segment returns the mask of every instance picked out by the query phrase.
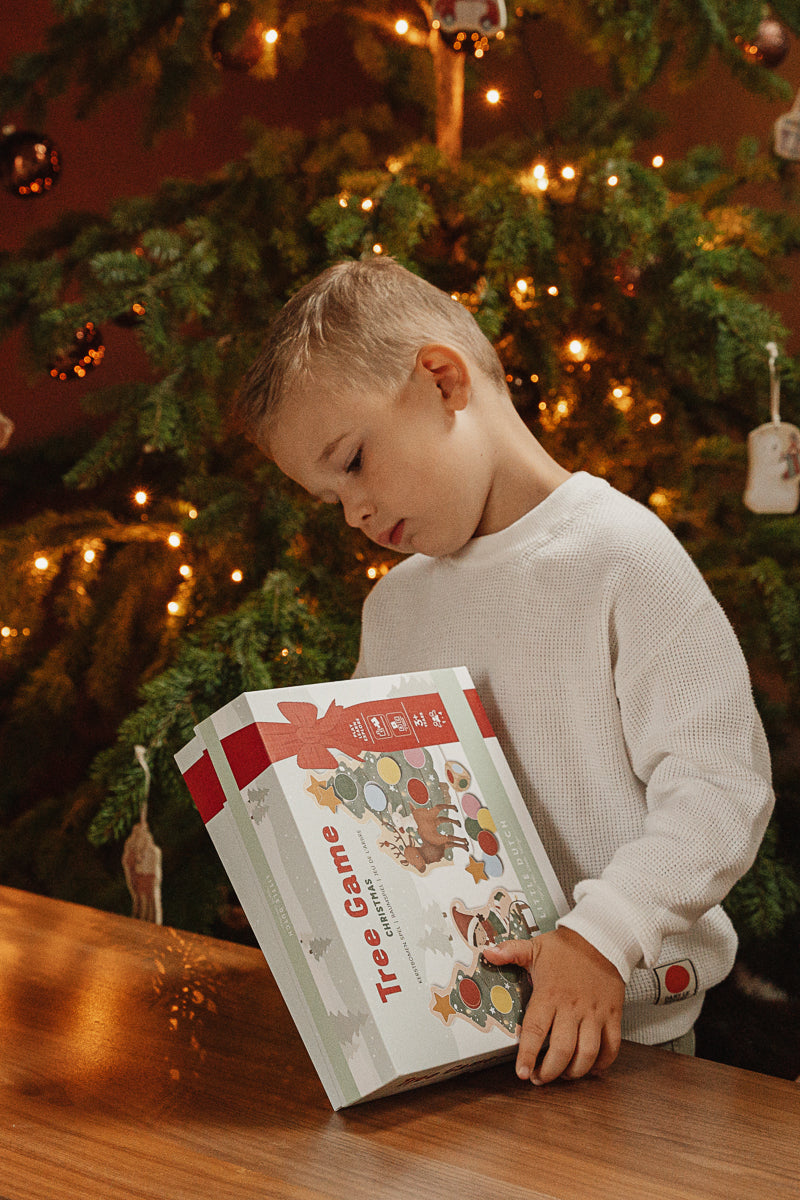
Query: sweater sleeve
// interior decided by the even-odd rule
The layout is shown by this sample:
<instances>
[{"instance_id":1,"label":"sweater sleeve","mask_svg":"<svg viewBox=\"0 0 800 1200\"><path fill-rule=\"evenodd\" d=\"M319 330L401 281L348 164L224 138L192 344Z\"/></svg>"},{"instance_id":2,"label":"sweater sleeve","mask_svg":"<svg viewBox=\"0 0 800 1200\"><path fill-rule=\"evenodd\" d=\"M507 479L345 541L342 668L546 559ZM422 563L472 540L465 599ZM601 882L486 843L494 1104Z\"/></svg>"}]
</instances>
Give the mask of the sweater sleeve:
<instances>
[{"instance_id":1,"label":"sweater sleeve","mask_svg":"<svg viewBox=\"0 0 800 1200\"><path fill-rule=\"evenodd\" d=\"M599 878L580 881L574 889L575 908L560 923L580 933L615 965L627 983L634 966L655 966L665 937L689 930L702 915L721 901L752 863L774 804L767 743L752 697L748 670L735 635L717 601L709 593L683 617L670 639L661 642L652 658L620 660L615 684L632 769L646 787L646 814L641 836L619 848Z\"/></svg>"}]
</instances>

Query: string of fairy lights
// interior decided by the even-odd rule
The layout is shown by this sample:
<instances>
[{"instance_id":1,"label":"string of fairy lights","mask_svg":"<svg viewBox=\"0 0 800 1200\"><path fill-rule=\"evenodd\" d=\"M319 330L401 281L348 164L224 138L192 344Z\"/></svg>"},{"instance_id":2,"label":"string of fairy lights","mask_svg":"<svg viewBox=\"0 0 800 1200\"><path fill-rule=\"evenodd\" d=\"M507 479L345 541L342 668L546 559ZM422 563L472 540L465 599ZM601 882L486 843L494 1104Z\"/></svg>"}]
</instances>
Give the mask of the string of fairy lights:
<instances>
[{"instance_id":1,"label":"string of fairy lights","mask_svg":"<svg viewBox=\"0 0 800 1200\"><path fill-rule=\"evenodd\" d=\"M186 553L188 539L186 534L161 523L155 528L147 523L147 540L175 550L183 550L182 560L177 567L178 580L174 593L165 605L167 618L176 621L188 616L195 579L195 570ZM36 551L29 561L29 571L32 578L44 581L57 575L61 563L69 552L77 553L86 568L98 569L105 546L103 538L95 536L49 551ZM0 628L0 655L13 652L18 644L17 640L32 637L32 625L1 623ZM153 499L145 488L138 488L131 496L132 505L142 511L142 520L146 519L146 510ZM373 581L387 573L391 564L387 562L368 563L364 569L367 577ZM231 585L239 585L245 581L245 571L237 566L229 570L228 578ZM87 595L87 578L74 582L75 600L83 600ZM291 649L283 646L278 656L286 660L291 653L302 654L302 646L296 646ZM199 511L192 505L187 505L183 514L189 521L198 519ZM33 604L42 599L37 588ZM357 557L362 563L366 558L360 552Z\"/></svg>"},{"instance_id":2,"label":"string of fairy lights","mask_svg":"<svg viewBox=\"0 0 800 1200\"><path fill-rule=\"evenodd\" d=\"M580 167L568 162L554 163L535 161L518 179L521 190L529 194L549 195L558 202L568 203L576 196L580 180ZM540 298L558 298L560 289L556 283L539 283L530 275L520 274L509 287L510 300L522 311L533 308ZM176 621L187 615L195 574L191 561L185 556L177 568L178 581L175 592L166 605L167 618ZM564 339L563 357L567 374L591 371L592 346L588 338L572 335ZM380 21L399 37L417 45L427 44L429 31L420 29L405 17ZM573 404L566 396L555 396L550 404L544 400L539 400L538 409L555 425L570 414ZM612 381L608 399L621 413L628 413L636 402L629 384ZM337 201L342 208L356 207L366 216L377 211L379 200L375 195L354 196L348 192L341 192ZM56 553L36 552L31 560L30 568L34 576L47 576L65 553L62 548ZM12 649L16 639L31 637L31 625L0 624L0 651ZM87 569L97 564L104 548L101 539L94 538L78 548ZM153 541L161 541L172 550L185 549L186 537L175 529L164 534L152 529ZM281 37L279 29L258 24L255 39L265 47L274 47ZM485 89L483 95L487 106L501 111L506 103L502 90L494 84ZM480 306L480 293L476 291L450 293L453 299L474 311ZM367 577L373 581L386 574L392 564L386 562L369 562L364 568ZM482 59L488 48L486 37L475 37L469 48L473 58ZM143 487L134 493L132 500L135 507L145 511L151 502L150 494ZM621 185L620 175L610 168L603 183L613 190ZM387 169L394 175L403 170L403 159L396 157L386 161ZM239 566L229 571L230 584L237 585L244 581L245 573ZM664 415L656 409L649 414L648 421L654 427L662 423ZM218 11L221 22L230 17L231 4L221 4ZM664 166L664 155L655 154L649 165L657 170ZM376 239L371 248L376 256L385 252L383 243ZM510 374L506 377L510 386L522 386L523 379ZM190 505L184 514L190 521L197 518L198 510ZM656 507L666 499L654 494L651 501ZM494 40L501 41L505 35L501 29L492 34ZM463 47L457 36L450 48L457 51ZM529 377L531 384L539 384L540 376L534 372ZM280 653L285 659L292 652L285 646ZM88 366L95 366L103 354L99 353ZM534 95L541 100L541 90L537 88ZM364 563L365 555L359 554L358 559Z\"/></svg>"}]
</instances>

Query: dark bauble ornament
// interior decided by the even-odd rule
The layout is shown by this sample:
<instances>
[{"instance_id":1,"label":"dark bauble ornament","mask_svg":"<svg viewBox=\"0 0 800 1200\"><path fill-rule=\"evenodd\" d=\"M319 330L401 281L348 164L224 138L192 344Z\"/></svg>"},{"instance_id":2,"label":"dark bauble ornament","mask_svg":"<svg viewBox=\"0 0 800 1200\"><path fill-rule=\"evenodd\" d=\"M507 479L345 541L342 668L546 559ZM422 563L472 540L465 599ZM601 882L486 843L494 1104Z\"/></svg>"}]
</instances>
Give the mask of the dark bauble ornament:
<instances>
[{"instance_id":1,"label":"dark bauble ornament","mask_svg":"<svg viewBox=\"0 0 800 1200\"><path fill-rule=\"evenodd\" d=\"M77 330L71 343L68 347L57 354L50 366L50 376L61 381L73 379L82 379L102 361L105 351L101 330L92 322L88 322L81 329Z\"/></svg>"},{"instance_id":2,"label":"dark bauble ornament","mask_svg":"<svg viewBox=\"0 0 800 1200\"><path fill-rule=\"evenodd\" d=\"M232 17L225 17L217 23L212 33L211 47L212 55L216 63L225 69L243 72L251 70L260 62L265 50L264 36L266 31L264 24L255 18L241 31L237 33L237 27Z\"/></svg>"},{"instance_id":3,"label":"dark bauble ornament","mask_svg":"<svg viewBox=\"0 0 800 1200\"><path fill-rule=\"evenodd\" d=\"M744 48L747 56L770 68L774 68L780 65L786 57L790 48L790 41L789 32L783 24L774 18L765 18L760 22L755 37L752 42L746 42Z\"/></svg>"},{"instance_id":4,"label":"dark bauble ornament","mask_svg":"<svg viewBox=\"0 0 800 1200\"><path fill-rule=\"evenodd\" d=\"M50 138L35 131L9 129L0 140L0 179L4 188L13 194L22 197L46 195L58 180L61 170L61 158L60 153Z\"/></svg>"},{"instance_id":5,"label":"dark bauble ornament","mask_svg":"<svg viewBox=\"0 0 800 1200\"><path fill-rule=\"evenodd\" d=\"M132 328L141 324L145 318L146 312L146 306L138 300L130 305L128 309L114 317L114 324L123 328Z\"/></svg>"}]
</instances>

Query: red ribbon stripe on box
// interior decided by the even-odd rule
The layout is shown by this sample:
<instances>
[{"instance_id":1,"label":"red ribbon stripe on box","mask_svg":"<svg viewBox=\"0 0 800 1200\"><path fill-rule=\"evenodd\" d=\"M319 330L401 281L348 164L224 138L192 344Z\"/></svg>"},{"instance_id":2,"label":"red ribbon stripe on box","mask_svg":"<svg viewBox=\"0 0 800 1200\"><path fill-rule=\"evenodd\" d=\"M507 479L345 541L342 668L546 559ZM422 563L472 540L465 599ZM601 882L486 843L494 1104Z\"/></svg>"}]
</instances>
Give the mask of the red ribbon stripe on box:
<instances>
[{"instance_id":1,"label":"red ribbon stripe on box","mask_svg":"<svg viewBox=\"0 0 800 1200\"><path fill-rule=\"evenodd\" d=\"M459 740L439 694L432 693L424 696L386 698L344 707L334 700L321 718L316 706L309 702L281 702L277 707L286 721L255 722L222 738L221 743L239 788L245 787L273 762L295 757L299 766L305 769L333 769L339 764L331 751L336 750L352 758L359 758L364 751L402 750L421 745L447 744Z\"/></svg>"}]
</instances>

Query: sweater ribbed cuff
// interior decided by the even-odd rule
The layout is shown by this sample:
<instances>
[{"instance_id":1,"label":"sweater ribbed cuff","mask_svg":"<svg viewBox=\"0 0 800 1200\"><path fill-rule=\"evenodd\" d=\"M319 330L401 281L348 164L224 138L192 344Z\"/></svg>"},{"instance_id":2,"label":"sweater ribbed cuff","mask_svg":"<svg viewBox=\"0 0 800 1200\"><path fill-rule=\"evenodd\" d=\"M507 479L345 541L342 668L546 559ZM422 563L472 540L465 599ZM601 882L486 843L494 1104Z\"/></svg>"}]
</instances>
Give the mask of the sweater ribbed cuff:
<instances>
[{"instance_id":1,"label":"sweater ribbed cuff","mask_svg":"<svg viewBox=\"0 0 800 1200\"><path fill-rule=\"evenodd\" d=\"M631 932L631 921L621 909L619 903L612 906L599 897L584 894L578 901L575 907L564 917L557 922L557 927L566 927L579 934L613 964L627 985L634 967L643 965L643 947Z\"/></svg>"}]
</instances>

